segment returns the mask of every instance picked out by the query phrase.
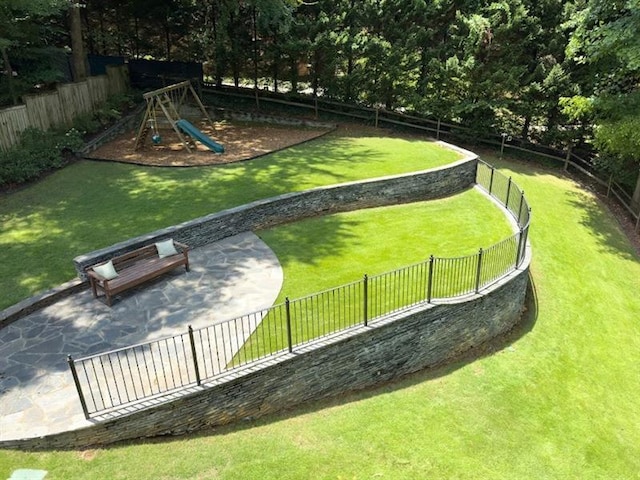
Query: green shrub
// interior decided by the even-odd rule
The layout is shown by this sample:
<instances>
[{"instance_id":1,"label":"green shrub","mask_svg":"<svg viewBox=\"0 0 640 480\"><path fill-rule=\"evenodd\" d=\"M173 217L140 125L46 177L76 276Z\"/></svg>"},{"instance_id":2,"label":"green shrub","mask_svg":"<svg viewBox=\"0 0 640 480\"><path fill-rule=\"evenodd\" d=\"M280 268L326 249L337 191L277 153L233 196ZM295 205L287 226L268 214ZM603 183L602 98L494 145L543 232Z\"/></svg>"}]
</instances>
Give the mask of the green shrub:
<instances>
[{"instance_id":1,"label":"green shrub","mask_svg":"<svg viewBox=\"0 0 640 480\"><path fill-rule=\"evenodd\" d=\"M94 117L93 113L85 113L76 117L73 121L73 128L80 132L84 135L85 134L91 134L97 132L101 127L100 122Z\"/></svg>"},{"instance_id":2,"label":"green shrub","mask_svg":"<svg viewBox=\"0 0 640 480\"><path fill-rule=\"evenodd\" d=\"M83 143L82 137L79 131L74 129L67 131L44 131L34 128L27 128L21 135L19 144L10 150L0 154L0 186L4 186L24 183L38 177L43 173L49 170L62 167L66 162L66 155L70 152L77 150Z\"/></svg>"},{"instance_id":3,"label":"green shrub","mask_svg":"<svg viewBox=\"0 0 640 480\"><path fill-rule=\"evenodd\" d=\"M0 152L0 187L21 184L37 178L45 172L62 167L67 162L68 154L80 148L83 144L83 135L92 134L120 119L124 112L134 107L139 100L138 95L132 93L115 95L108 98L106 102L92 112L79 115L73 120L73 128L67 131L44 131L34 128L29 128L22 133L19 144L7 152Z\"/></svg>"}]
</instances>

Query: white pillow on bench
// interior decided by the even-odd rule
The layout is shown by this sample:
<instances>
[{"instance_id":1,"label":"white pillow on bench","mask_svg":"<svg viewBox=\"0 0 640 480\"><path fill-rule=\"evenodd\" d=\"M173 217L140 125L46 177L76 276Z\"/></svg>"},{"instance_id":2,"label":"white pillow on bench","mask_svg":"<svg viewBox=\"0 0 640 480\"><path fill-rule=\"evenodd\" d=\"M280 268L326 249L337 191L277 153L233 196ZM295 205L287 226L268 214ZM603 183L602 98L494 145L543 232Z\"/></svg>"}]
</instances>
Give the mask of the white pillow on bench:
<instances>
[{"instance_id":1,"label":"white pillow on bench","mask_svg":"<svg viewBox=\"0 0 640 480\"><path fill-rule=\"evenodd\" d=\"M178 254L174 244L173 239L169 239L161 242L156 242L155 245L157 249L159 257L162 258Z\"/></svg>"},{"instance_id":2,"label":"white pillow on bench","mask_svg":"<svg viewBox=\"0 0 640 480\"><path fill-rule=\"evenodd\" d=\"M107 261L109 262L99 265L93 267L94 271L107 280L110 280L118 276L118 274L115 269L112 260Z\"/></svg>"}]
</instances>

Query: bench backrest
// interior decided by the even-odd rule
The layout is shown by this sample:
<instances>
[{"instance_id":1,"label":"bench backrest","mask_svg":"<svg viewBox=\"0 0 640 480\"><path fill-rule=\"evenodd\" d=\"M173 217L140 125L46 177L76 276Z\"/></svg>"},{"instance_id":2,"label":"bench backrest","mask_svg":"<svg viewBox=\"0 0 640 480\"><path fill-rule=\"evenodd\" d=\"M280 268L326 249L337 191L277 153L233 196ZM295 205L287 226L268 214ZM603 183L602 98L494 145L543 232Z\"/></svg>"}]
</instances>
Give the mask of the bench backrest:
<instances>
[{"instance_id":1,"label":"bench backrest","mask_svg":"<svg viewBox=\"0 0 640 480\"><path fill-rule=\"evenodd\" d=\"M116 271L119 271L125 269L134 264L142 260L154 258L158 258L158 252L155 245L149 245L113 258L112 261Z\"/></svg>"}]
</instances>

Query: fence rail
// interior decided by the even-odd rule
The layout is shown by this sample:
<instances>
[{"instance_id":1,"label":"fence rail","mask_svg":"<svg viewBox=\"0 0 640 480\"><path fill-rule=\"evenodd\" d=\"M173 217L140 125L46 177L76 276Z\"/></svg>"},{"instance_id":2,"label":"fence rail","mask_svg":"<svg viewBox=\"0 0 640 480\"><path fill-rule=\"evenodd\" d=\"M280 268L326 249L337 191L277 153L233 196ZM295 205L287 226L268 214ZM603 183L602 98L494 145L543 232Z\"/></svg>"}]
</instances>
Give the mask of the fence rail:
<instances>
[{"instance_id":1,"label":"fence rail","mask_svg":"<svg viewBox=\"0 0 640 480\"><path fill-rule=\"evenodd\" d=\"M4 109L0 111L0 149L7 150L19 142L21 132L30 127L38 128L44 130L61 126L68 127L72 125L74 118L81 114L89 112L97 105L105 101L109 95L124 93L128 87L128 73L125 66L108 66L106 75L90 77L86 81L60 85L55 92L23 96L24 105Z\"/></svg>"},{"instance_id":2,"label":"fence rail","mask_svg":"<svg viewBox=\"0 0 640 480\"><path fill-rule=\"evenodd\" d=\"M523 139L513 138L507 135L479 135L477 131L462 125L444 122L439 119L424 118L412 115L375 108L343 103L300 94L283 94L246 88L217 87L212 84L204 83L203 93L242 100L254 104L259 110L261 102L302 109L306 111L313 110L317 119L319 112L366 121L377 127L383 124L410 128L432 133L439 140L443 137L462 139L471 139L476 142L500 149L501 153L506 149L515 151L524 152L549 159L555 162L567 172L574 172L596 182L605 190L608 198L613 197L625 210L635 222L635 231L640 230L640 204L633 203L632 196L612 177L604 177L594 168L592 159L582 158L569 148L565 151L544 145L536 144Z\"/></svg>"},{"instance_id":3,"label":"fence rail","mask_svg":"<svg viewBox=\"0 0 640 480\"><path fill-rule=\"evenodd\" d=\"M195 330L190 327L186 333L78 359L68 358L85 416L107 413L208 381L284 352L290 352L317 339L345 331L357 326L373 324L386 316L418 305L480 292L520 266L524 259L530 219L530 210L523 193L515 183L484 162L479 162L476 183L507 208L517 223L519 231L510 237L473 255L451 258L429 257L426 261L374 276L364 275L361 280L301 298L286 301L270 308Z\"/></svg>"}]
</instances>

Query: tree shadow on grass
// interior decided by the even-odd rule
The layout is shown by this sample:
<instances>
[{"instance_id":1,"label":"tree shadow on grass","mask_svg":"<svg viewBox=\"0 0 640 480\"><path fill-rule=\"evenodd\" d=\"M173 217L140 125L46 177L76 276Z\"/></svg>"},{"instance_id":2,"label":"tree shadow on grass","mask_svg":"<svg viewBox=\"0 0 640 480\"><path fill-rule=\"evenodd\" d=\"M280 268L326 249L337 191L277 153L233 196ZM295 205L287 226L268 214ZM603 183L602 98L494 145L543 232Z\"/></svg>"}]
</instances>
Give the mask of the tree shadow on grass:
<instances>
[{"instance_id":1,"label":"tree shadow on grass","mask_svg":"<svg viewBox=\"0 0 640 480\"><path fill-rule=\"evenodd\" d=\"M35 388L43 394L56 389L62 373L68 381L67 354L76 357L91 355L171 336L186 334L189 324L197 328L271 306L278 293L279 283L274 282L270 289L263 286L263 282L273 278L278 265L277 259L266 245L247 234L230 238L192 251L190 255L191 271L180 268L116 297L111 308L104 304L103 296L96 300L88 289L74 294L16 321L0 330L0 400L6 402L7 409L18 410L27 403L22 398L32 396ZM234 291L244 292L262 304L247 305L241 296L235 298Z\"/></svg>"},{"instance_id":2,"label":"tree shadow on grass","mask_svg":"<svg viewBox=\"0 0 640 480\"><path fill-rule=\"evenodd\" d=\"M72 260L75 256L162 228L250 202L314 186L309 177L319 177L322 184L340 183L351 178L345 176L354 160L348 140L330 137L302 147L295 147L279 154L240 164L184 169L145 167L99 162L79 162L8 198L0 214L3 226L0 232L0 243L4 244L5 262L0 287L9 294L11 303L21 300L34 292L55 286L74 277ZM360 148L357 157L376 161L381 155L372 149Z\"/></svg>"},{"instance_id":3,"label":"tree shadow on grass","mask_svg":"<svg viewBox=\"0 0 640 480\"><path fill-rule=\"evenodd\" d=\"M569 204L574 208L582 213L581 217L580 224L589 229L593 237L596 238L602 252L614 254L626 260L639 261L640 258L633 248L629 240L621 230L619 226L613 218L607 207L594 195L589 195L583 192L567 192Z\"/></svg>"},{"instance_id":4,"label":"tree shadow on grass","mask_svg":"<svg viewBox=\"0 0 640 480\"><path fill-rule=\"evenodd\" d=\"M626 233L622 231L618 224L620 220L608 206L600 200L596 191L589 185L584 183L579 179L565 173L560 163L546 164L541 164L537 161L527 161L520 158L514 158L506 157L501 159L496 156L496 152L482 150L484 157L496 168L514 170L517 174L529 177L537 177L550 176L566 182L571 182L578 186L579 191L567 191L562 193L561 200L566 202L573 208L582 213L581 225L587 228L598 242L603 252L612 253L625 259L638 261L639 257ZM532 206L534 230L536 221L544 221L539 214L540 210L534 202ZM529 199L533 195L526 195Z\"/></svg>"}]
</instances>

